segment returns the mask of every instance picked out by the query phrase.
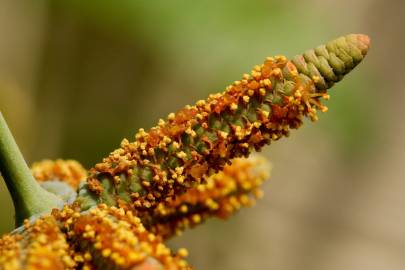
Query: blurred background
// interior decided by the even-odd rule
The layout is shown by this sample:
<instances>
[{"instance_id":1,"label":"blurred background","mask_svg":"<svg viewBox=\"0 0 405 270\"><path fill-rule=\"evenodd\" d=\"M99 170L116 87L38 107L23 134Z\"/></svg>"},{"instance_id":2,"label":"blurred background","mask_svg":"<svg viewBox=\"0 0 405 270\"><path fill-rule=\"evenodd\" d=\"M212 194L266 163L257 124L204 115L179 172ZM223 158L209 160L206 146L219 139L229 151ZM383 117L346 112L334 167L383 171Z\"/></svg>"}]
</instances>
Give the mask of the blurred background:
<instances>
[{"instance_id":1,"label":"blurred background","mask_svg":"<svg viewBox=\"0 0 405 270\"><path fill-rule=\"evenodd\" d=\"M225 87L267 56L284 54L290 57L339 36L351 33L365 33L371 36L372 47L365 61L331 91L328 113L320 116L320 121L315 124L309 122L299 131L263 150L273 163L272 179L264 186L265 196L254 208L243 210L227 222L212 220L169 243L174 247L186 246L190 252L189 261L198 269L272 269L295 270L380 269L401 270L405 268L405 135L404 112L405 86L404 49L405 2L369 0L249 1L238 0L226 1L164 1L103 1L48 1L0 0L0 107L29 163L45 158L74 158L89 167L118 146L123 137L132 138L137 128L154 126L157 119ZM4 185L0 180L0 234L13 229L13 206Z\"/></svg>"}]
</instances>

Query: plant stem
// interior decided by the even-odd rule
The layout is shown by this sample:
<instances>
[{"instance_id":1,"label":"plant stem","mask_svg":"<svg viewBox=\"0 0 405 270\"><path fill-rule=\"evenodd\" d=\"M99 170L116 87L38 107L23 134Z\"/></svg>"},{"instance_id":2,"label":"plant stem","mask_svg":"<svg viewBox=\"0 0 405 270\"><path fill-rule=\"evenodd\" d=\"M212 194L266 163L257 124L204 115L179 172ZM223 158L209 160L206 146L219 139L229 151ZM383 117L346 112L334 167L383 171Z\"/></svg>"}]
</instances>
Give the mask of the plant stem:
<instances>
[{"instance_id":1,"label":"plant stem","mask_svg":"<svg viewBox=\"0 0 405 270\"><path fill-rule=\"evenodd\" d=\"M13 201L15 209L15 213L16 225L20 225L26 218L52 210L53 208L60 207L63 203L59 198L43 189L33 177L13 137L0 110L0 171L5 181Z\"/></svg>"}]
</instances>

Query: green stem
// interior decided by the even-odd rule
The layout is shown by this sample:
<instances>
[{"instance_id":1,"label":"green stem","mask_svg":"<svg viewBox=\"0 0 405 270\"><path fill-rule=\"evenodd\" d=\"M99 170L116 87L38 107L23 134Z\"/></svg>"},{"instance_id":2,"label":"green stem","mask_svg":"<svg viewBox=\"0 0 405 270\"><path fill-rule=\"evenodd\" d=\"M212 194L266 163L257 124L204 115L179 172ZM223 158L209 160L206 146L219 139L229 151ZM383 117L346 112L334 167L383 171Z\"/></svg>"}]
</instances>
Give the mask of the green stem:
<instances>
[{"instance_id":1,"label":"green stem","mask_svg":"<svg viewBox=\"0 0 405 270\"><path fill-rule=\"evenodd\" d=\"M5 181L14 203L16 224L19 225L23 222L23 220L32 216L46 212L48 212L54 208L59 207L63 204L59 198L43 189L33 177L13 137L1 112L0 113L0 171Z\"/></svg>"}]
</instances>

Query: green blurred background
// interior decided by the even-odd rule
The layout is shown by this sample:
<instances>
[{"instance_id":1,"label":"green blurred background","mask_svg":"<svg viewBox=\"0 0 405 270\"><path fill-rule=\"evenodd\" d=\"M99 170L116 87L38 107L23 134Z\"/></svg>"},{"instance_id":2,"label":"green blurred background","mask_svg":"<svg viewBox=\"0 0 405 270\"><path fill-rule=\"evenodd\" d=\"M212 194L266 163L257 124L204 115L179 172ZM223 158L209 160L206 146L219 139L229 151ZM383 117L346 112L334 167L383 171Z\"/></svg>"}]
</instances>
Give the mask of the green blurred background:
<instances>
[{"instance_id":1,"label":"green blurred background","mask_svg":"<svg viewBox=\"0 0 405 270\"><path fill-rule=\"evenodd\" d=\"M272 180L265 185L265 197L253 209L245 209L227 222L213 220L170 242L173 247L186 246L190 252L190 262L198 269L278 269L289 270L380 269L401 270L405 268L405 163L404 84L404 49L405 2L369 0L251 1L234 0L230 1L138 1L134 0L110 1L46 1L0 0L0 108L8 121L25 156L30 163L45 158L74 158L89 167L118 146L123 137L132 138L137 128L154 126L157 119L225 87L267 56L282 54L292 56L336 37L350 33L365 33L371 36L372 48L364 63L331 91L330 112L321 116L317 124L308 122L301 130L265 149L264 153L273 163ZM0 185L0 234L13 229L13 206L2 181Z\"/></svg>"}]
</instances>

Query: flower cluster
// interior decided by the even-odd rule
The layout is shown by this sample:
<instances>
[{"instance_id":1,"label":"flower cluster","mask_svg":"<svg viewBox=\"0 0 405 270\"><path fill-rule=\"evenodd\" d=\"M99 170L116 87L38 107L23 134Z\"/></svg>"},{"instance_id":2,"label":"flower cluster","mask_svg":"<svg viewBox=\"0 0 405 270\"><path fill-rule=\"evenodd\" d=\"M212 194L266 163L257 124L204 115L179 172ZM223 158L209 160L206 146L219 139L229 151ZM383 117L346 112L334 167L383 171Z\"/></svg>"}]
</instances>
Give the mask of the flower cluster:
<instances>
[{"instance_id":1,"label":"flower cluster","mask_svg":"<svg viewBox=\"0 0 405 270\"><path fill-rule=\"evenodd\" d=\"M269 177L269 166L265 159L257 156L247 159L236 159L222 171L206 179L206 184L201 184L166 204L160 204L153 213L146 214L141 217L136 217L132 211L100 204L95 208L81 213L77 204L66 206L61 210L54 210L52 215L37 219L33 224L27 221L23 227L11 234L3 236L0 242L0 269L24 269L29 266L33 269L98 269L108 267L116 269L127 269L133 267L152 269L190 269L184 258L187 254L187 250L181 248L174 254L161 241L181 232L189 226L194 226L213 216L221 218L226 218L243 206L249 206L253 204L256 198L261 197L260 185ZM42 173L34 174L42 184L54 181L70 183L76 178L76 174L55 174L55 164L59 168L67 168L72 164L72 160L52 162L48 161L36 162L31 170ZM28 246L22 244L30 241L39 241ZM77 168L81 168L80 164L75 162Z\"/></svg>"},{"instance_id":2,"label":"flower cluster","mask_svg":"<svg viewBox=\"0 0 405 270\"><path fill-rule=\"evenodd\" d=\"M227 87L223 93L214 94L192 106L187 106L176 113L169 114L166 120L160 120L157 126L147 131L140 129L133 143L124 138L120 147L86 173L79 163L72 161L44 161L33 165L32 172L43 188L63 199L67 204L61 209L53 209L52 213L26 220L25 225L0 238L0 270L34 269L115 269L186 270L191 268L185 260L188 251L183 248L174 253L164 244L164 240L180 233L187 228L195 226L210 217L226 218L243 206L251 206L261 195L260 185L268 178L269 169L265 161L257 157L245 158L254 150L259 151L264 145L288 135L290 130L298 128L302 123L304 116L317 121L317 110L327 111L320 99L328 99L327 89L340 80L364 58L369 47L369 38L363 35L347 35L288 60L285 56L270 57L239 80Z\"/></svg>"},{"instance_id":3,"label":"flower cluster","mask_svg":"<svg viewBox=\"0 0 405 270\"><path fill-rule=\"evenodd\" d=\"M132 211L126 211L121 208L109 207L103 204L101 204L86 213L81 213L79 208L66 206L62 211L54 211L53 215L61 222L63 228L67 234L67 238L73 249L83 252L84 256L78 261L90 263L97 269L178 269L191 269L183 258L188 252L181 248L176 254L172 253L169 248L164 245L161 238L147 231L138 217L134 216Z\"/></svg>"},{"instance_id":4,"label":"flower cluster","mask_svg":"<svg viewBox=\"0 0 405 270\"><path fill-rule=\"evenodd\" d=\"M3 236L0 240L0 269L8 270L29 269L35 270L80 269L160 269L183 270L192 269L183 258L188 255L186 249L179 249L175 254L162 243L162 239L147 231L141 223L139 218L135 217L131 212L101 204L86 213L80 213L79 209L72 206L66 206L61 210L54 210L52 214L38 219L32 223L27 221L23 227L8 235Z\"/></svg>"},{"instance_id":5,"label":"flower cluster","mask_svg":"<svg viewBox=\"0 0 405 270\"><path fill-rule=\"evenodd\" d=\"M76 264L73 258L73 252L69 247L64 234L60 229L55 218L51 216L47 216L36 220L34 223L25 222L24 227L20 229L21 232L17 231L8 235L4 235L0 240L0 269L5 270L14 270L23 269L42 270L75 269Z\"/></svg>"},{"instance_id":6,"label":"flower cluster","mask_svg":"<svg viewBox=\"0 0 405 270\"><path fill-rule=\"evenodd\" d=\"M148 211L188 189L204 182L205 178L220 170L234 158L247 156L254 150L260 150L264 145L288 135L291 128L297 128L301 125L304 116L308 116L313 120L317 120L316 110L326 111L328 109L320 103L320 98L328 99L327 89L340 80L360 62L367 52L369 45L368 37L363 35L348 35L308 51L289 60L283 56L269 57L260 65L254 67L250 74L245 74L242 79L234 82L222 93L210 95L207 100L201 100L192 106L187 106L176 113L169 114L166 120L161 119L157 126L146 132L141 128L136 135L136 140L130 143L127 139L122 140L121 147L115 151L89 171L88 184L83 187L78 199L82 201L82 210L98 203L104 203L132 209L138 213Z\"/></svg>"},{"instance_id":7,"label":"flower cluster","mask_svg":"<svg viewBox=\"0 0 405 270\"><path fill-rule=\"evenodd\" d=\"M255 199L261 198L263 193L260 187L269 177L269 173L270 169L267 161L261 157L255 156L248 159L234 159L231 165L226 165L222 171L207 178L205 184L201 184L189 190L185 193L167 202L161 203L156 207L152 213L142 216L142 221L147 228L152 232L166 239L175 235L179 235L181 232L189 227L193 227L201 223L209 217L227 218L243 206L251 206L255 203Z\"/></svg>"},{"instance_id":8,"label":"flower cluster","mask_svg":"<svg viewBox=\"0 0 405 270\"><path fill-rule=\"evenodd\" d=\"M74 160L63 160L59 159L55 161L51 160L43 160L39 162L35 162L32 166L31 170L35 178L38 182L55 181L61 181L66 183L74 189L77 189L81 181L87 177L87 172L80 163Z\"/></svg>"}]
</instances>

